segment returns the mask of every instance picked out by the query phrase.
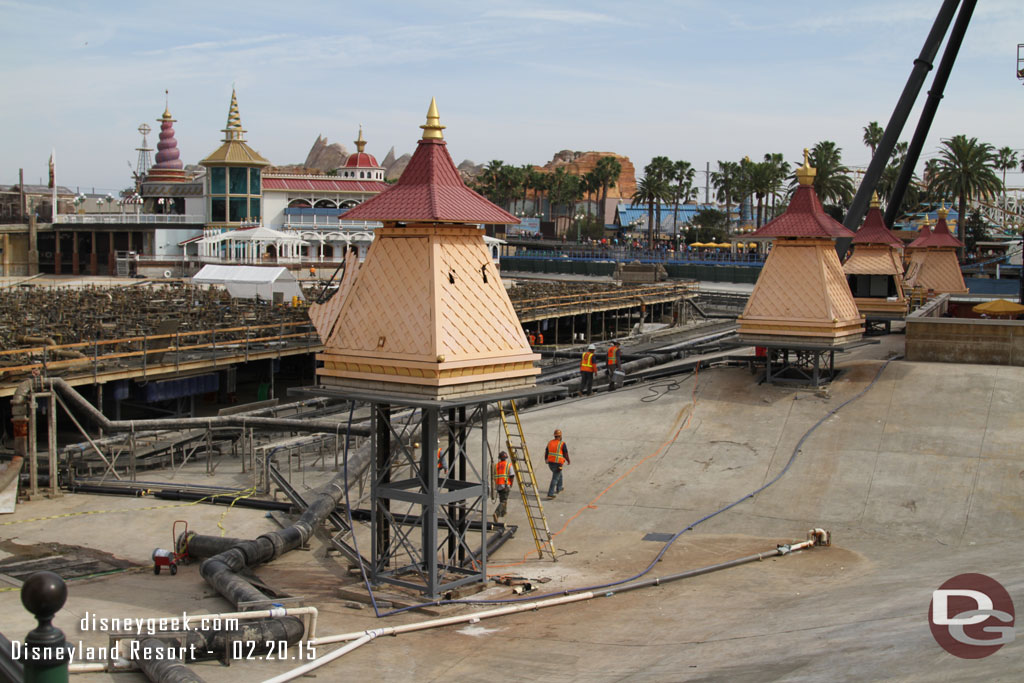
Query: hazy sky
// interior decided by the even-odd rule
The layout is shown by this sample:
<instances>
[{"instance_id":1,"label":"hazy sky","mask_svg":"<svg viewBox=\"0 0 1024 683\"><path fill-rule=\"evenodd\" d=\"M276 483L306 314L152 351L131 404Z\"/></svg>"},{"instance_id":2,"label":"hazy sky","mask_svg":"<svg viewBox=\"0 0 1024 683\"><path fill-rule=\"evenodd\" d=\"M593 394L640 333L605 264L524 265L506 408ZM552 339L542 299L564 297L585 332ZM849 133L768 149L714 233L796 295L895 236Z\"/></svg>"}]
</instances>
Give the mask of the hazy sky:
<instances>
[{"instance_id":1,"label":"hazy sky","mask_svg":"<svg viewBox=\"0 0 1024 683\"><path fill-rule=\"evenodd\" d=\"M865 166L870 158L861 133L868 121L887 123L941 0L752 1L712 0L589 2L522 0L344 2L340 1L144 2L0 0L0 160L0 183L14 183L22 166L28 183L45 179L50 148L56 148L58 184L107 191L130 186L142 121L157 130L167 88L183 161L194 164L218 147L234 83L249 143L275 164L300 163L319 133L351 150L360 122L370 151L381 160L393 144L398 154L414 150L431 96L435 95L453 159L543 164L561 149L612 151L629 157L639 170L656 154L689 161L703 170L705 163L782 151L790 162L820 139L836 140L850 166ZM933 157L941 138L963 133L996 145L1024 149L1024 88L1015 76L1017 42L1024 42L1024 10L1020 0L980 0L923 153ZM910 139L924 93L901 139ZM1024 185L1020 172L1008 175L1009 186Z\"/></svg>"}]
</instances>

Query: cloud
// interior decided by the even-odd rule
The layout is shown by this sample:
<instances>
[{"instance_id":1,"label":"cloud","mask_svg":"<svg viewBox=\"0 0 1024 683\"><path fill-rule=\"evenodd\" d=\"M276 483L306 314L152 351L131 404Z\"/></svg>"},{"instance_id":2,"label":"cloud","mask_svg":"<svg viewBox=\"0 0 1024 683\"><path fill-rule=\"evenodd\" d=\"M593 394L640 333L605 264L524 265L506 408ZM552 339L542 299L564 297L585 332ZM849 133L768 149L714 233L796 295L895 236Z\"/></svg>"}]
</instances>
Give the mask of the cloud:
<instances>
[{"instance_id":1,"label":"cloud","mask_svg":"<svg viewBox=\"0 0 1024 683\"><path fill-rule=\"evenodd\" d=\"M482 15L486 18L517 19L531 21L539 21L581 24L606 23L618 23L619 20L609 15L593 12L555 9L523 8L521 9L509 9L489 10Z\"/></svg>"}]
</instances>

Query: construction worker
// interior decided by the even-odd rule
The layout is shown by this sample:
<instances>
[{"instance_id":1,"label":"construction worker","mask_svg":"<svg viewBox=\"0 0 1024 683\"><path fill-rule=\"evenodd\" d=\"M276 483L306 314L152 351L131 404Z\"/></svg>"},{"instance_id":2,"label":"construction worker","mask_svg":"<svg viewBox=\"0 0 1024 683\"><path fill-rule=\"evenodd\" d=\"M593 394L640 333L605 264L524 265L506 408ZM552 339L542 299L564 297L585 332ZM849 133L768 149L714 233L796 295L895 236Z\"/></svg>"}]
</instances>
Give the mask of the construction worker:
<instances>
[{"instance_id":1,"label":"construction worker","mask_svg":"<svg viewBox=\"0 0 1024 683\"><path fill-rule=\"evenodd\" d=\"M616 379L615 374L620 371L620 346L618 340L613 340L607 351L606 367L609 384L609 391L616 390Z\"/></svg>"},{"instance_id":2,"label":"construction worker","mask_svg":"<svg viewBox=\"0 0 1024 683\"><path fill-rule=\"evenodd\" d=\"M553 439L549 441L546 451L546 461L552 473L552 477L549 486L547 500L553 500L557 494L563 490L563 477L562 472L563 466L571 464L566 444L562 440L562 433L560 429L554 429Z\"/></svg>"},{"instance_id":3,"label":"construction worker","mask_svg":"<svg viewBox=\"0 0 1024 683\"><path fill-rule=\"evenodd\" d=\"M543 345L544 343L544 336L542 332L538 330L537 335L537 341L538 345Z\"/></svg>"},{"instance_id":4,"label":"construction worker","mask_svg":"<svg viewBox=\"0 0 1024 683\"><path fill-rule=\"evenodd\" d=\"M594 376L596 372L596 366L594 358L596 348L594 344L589 344L582 357L580 368L581 377L580 394L592 395Z\"/></svg>"},{"instance_id":5,"label":"construction worker","mask_svg":"<svg viewBox=\"0 0 1024 683\"><path fill-rule=\"evenodd\" d=\"M494 468L494 481L495 489L498 495L499 503L495 513L495 521L500 517L504 517L507 511L507 503L511 489L515 476L512 465L507 452L501 451L499 454L499 459Z\"/></svg>"},{"instance_id":6,"label":"construction worker","mask_svg":"<svg viewBox=\"0 0 1024 683\"><path fill-rule=\"evenodd\" d=\"M437 466L439 479L444 479L447 475L447 463L443 453L442 447L439 445L437 449Z\"/></svg>"},{"instance_id":7,"label":"construction worker","mask_svg":"<svg viewBox=\"0 0 1024 683\"><path fill-rule=\"evenodd\" d=\"M528 337L530 346L534 346L536 343L536 337L533 332L528 331Z\"/></svg>"}]
</instances>

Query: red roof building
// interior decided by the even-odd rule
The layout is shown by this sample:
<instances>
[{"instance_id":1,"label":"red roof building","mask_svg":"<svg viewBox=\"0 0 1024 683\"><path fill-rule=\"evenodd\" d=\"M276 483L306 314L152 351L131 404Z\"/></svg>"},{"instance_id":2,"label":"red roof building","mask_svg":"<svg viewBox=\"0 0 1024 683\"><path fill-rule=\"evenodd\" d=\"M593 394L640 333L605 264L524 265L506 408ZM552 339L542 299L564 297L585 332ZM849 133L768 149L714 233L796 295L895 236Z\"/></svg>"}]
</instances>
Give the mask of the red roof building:
<instances>
[{"instance_id":1,"label":"red roof building","mask_svg":"<svg viewBox=\"0 0 1024 683\"><path fill-rule=\"evenodd\" d=\"M922 235L908 246L911 256L906 273L906 287L937 293L964 294L968 292L957 256L957 249L963 246L962 242L950 234L946 221L948 211L943 208L938 211L938 219L933 231L929 231L926 225L922 230Z\"/></svg>"},{"instance_id":2,"label":"red roof building","mask_svg":"<svg viewBox=\"0 0 1024 683\"><path fill-rule=\"evenodd\" d=\"M868 322L887 321L904 318L909 303L903 289L904 272L902 258L903 243L885 227L877 194L872 199L864 223L852 241L854 246L852 253L843 265L843 270L859 310Z\"/></svg>"}]
</instances>

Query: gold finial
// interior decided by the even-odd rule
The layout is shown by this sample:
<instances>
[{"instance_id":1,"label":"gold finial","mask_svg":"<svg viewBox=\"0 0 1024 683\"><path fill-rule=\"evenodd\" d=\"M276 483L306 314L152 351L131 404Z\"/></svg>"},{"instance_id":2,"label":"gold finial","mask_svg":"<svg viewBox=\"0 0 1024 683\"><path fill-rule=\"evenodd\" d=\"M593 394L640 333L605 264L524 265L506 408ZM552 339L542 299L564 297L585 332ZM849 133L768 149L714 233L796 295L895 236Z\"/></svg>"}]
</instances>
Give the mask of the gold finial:
<instances>
[{"instance_id":1,"label":"gold finial","mask_svg":"<svg viewBox=\"0 0 1024 683\"><path fill-rule=\"evenodd\" d=\"M362 129L360 123L358 137L356 141L354 141L357 149L357 153L363 153L365 148L366 142L363 137Z\"/></svg>"},{"instance_id":2,"label":"gold finial","mask_svg":"<svg viewBox=\"0 0 1024 683\"><path fill-rule=\"evenodd\" d=\"M800 186L809 186L813 184L816 174L816 169L810 166L809 159L809 151L806 147L803 151L804 157L804 162L802 166L796 170L796 177Z\"/></svg>"},{"instance_id":3,"label":"gold finial","mask_svg":"<svg viewBox=\"0 0 1024 683\"><path fill-rule=\"evenodd\" d=\"M869 206L871 208L880 208L880 201L876 190L872 195Z\"/></svg>"},{"instance_id":4,"label":"gold finial","mask_svg":"<svg viewBox=\"0 0 1024 683\"><path fill-rule=\"evenodd\" d=\"M948 209L944 205L944 203L942 203L937 211L938 219L943 220L947 219L948 213Z\"/></svg>"},{"instance_id":5,"label":"gold finial","mask_svg":"<svg viewBox=\"0 0 1024 683\"><path fill-rule=\"evenodd\" d=\"M442 131L445 127L440 124L435 98L432 98L427 114L427 119L426 124L420 126L424 131L422 139L443 139Z\"/></svg>"},{"instance_id":6,"label":"gold finial","mask_svg":"<svg viewBox=\"0 0 1024 683\"><path fill-rule=\"evenodd\" d=\"M170 119L173 117L169 111L169 91L165 88L165 111L162 118L165 119Z\"/></svg>"}]
</instances>

